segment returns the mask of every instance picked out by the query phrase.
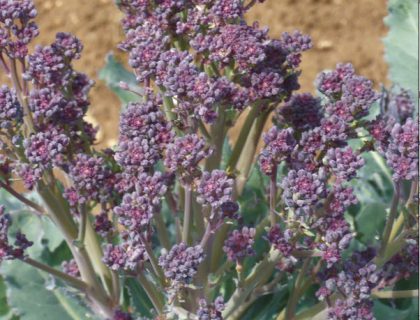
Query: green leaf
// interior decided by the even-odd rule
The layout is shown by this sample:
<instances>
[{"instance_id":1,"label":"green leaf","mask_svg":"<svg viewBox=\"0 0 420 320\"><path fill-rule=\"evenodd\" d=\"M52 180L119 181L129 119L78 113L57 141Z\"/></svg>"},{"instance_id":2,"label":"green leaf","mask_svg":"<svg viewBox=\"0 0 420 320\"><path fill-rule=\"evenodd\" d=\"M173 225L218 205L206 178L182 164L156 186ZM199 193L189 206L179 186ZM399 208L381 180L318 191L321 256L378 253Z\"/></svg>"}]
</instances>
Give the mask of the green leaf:
<instances>
[{"instance_id":1,"label":"green leaf","mask_svg":"<svg viewBox=\"0 0 420 320\"><path fill-rule=\"evenodd\" d=\"M362 243L366 244L372 244L377 241L380 234L384 227L386 219L386 205L379 203L370 203L365 205L355 219L355 224L357 232L357 237Z\"/></svg>"},{"instance_id":2,"label":"green leaf","mask_svg":"<svg viewBox=\"0 0 420 320\"><path fill-rule=\"evenodd\" d=\"M152 317L150 310L152 310L153 306L148 297L146 293L141 286L134 278L128 278L124 280L127 288L129 296L130 296L131 306L134 307L137 312L143 316Z\"/></svg>"},{"instance_id":3,"label":"green leaf","mask_svg":"<svg viewBox=\"0 0 420 320\"><path fill-rule=\"evenodd\" d=\"M407 309L402 309L404 310L394 308L378 300L375 300L373 310L375 317L379 320L383 319L402 320L414 320L418 319L418 315L415 310L418 312L418 304L413 303L411 307Z\"/></svg>"},{"instance_id":4,"label":"green leaf","mask_svg":"<svg viewBox=\"0 0 420 320\"><path fill-rule=\"evenodd\" d=\"M389 0L388 5L389 15L385 18L385 22L389 29L389 34L384 38L385 50L385 58L389 65L389 77L395 83L406 89L410 89L413 94L417 92L418 88L418 14L417 8L418 4L416 0Z\"/></svg>"},{"instance_id":5,"label":"green leaf","mask_svg":"<svg viewBox=\"0 0 420 320\"><path fill-rule=\"evenodd\" d=\"M140 97L135 94L125 90L121 89L119 84L122 81L126 83L130 86L137 88L137 83L135 77L131 72L127 71L121 63L116 60L113 54L108 54L106 58L106 63L104 67L100 70L99 75L99 79L103 80L106 84L119 98L124 105L130 102L135 101L139 101Z\"/></svg>"},{"instance_id":6,"label":"green leaf","mask_svg":"<svg viewBox=\"0 0 420 320\"><path fill-rule=\"evenodd\" d=\"M25 264L20 261L7 261L1 264L0 273L4 276L4 280L7 285L7 298L11 307L15 309L21 320L73 320L96 319L82 303L80 298L78 299L62 288L56 285L52 286L51 281L46 274ZM46 289L47 285L53 288Z\"/></svg>"},{"instance_id":7,"label":"green leaf","mask_svg":"<svg viewBox=\"0 0 420 320\"><path fill-rule=\"evenodd\" d=\"M256 222L261 217L265 217L268 213L268 204L266 198L266 194L265 189L268 184L267 177L262 174L257 166L255 165L251 172L250 177L240 198L239 197L239 201L241 208L241 212L243 216L245 224L252 224Z\"/></svg>"}]
</instances>

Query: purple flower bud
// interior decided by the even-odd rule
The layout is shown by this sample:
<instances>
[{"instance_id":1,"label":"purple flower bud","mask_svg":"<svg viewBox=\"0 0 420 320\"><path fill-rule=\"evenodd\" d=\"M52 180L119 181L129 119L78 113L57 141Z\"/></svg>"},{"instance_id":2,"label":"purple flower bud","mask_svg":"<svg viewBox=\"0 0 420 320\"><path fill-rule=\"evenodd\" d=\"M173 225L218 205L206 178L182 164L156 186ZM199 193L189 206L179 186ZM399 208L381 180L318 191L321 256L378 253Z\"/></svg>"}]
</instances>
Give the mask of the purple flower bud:
<instances>
[{"instance_id":1,"label":"purple flower bud","mask_svg":"<svg viewBox=\"0 0 420 320\"><path fill-rule=\"evenodd\" d=\"M255 229L253 228L244 227L240 230L235 230L229 234L227 239L225 241L224 245L223 250L227 255L228 259L231 261L241 262L245 257L250 256L256 254L252 247L254 243L255 233Z\"/></svg>"},{"instance_id":2,"label":"purple flower bud","mask_svg":"<svg viewBox=\"0 0 420 320\"><path fill-rule=\"evenodd\" d=\"M228 20L232 20L240 18L242 18L244 11L243 5L241 0L216 0L211 8L211 9L210 13L221 19L226 21Z\"/></svg>"},{"instance_id":3,"label":"purple flower bud","mask_svg":"<svg viewBox=\"0 0 420 320\"><path fill-rule=\"evenodd\" d=\"M61 267L62 271L65 273L77 278L80 277L80 272L77 264L75 260L73 259L70 260L62 262Z\"/></svg>"},{"instance_id":4,"label":"purple flower bud","mask_svg":"<svg viewBox=\"0 0 420 320\"><path fill-rule=\"evenodd\" d=\"M281 229L280 225L276 224L275 226L271 227L267 235L267 240L278 250L285 256L287 257L291 255L292 251L295 249L295 245L290 241L291 235L283 233Z\"/></svg>"},{"instance_id":5,"label":"purple flower bud","mask_svg":"<svg viewBox=\"0 0 420 320\"><path fill-rule=\"evenodd\" d=\"M210 205L213 210L220 208L222 204L232 200L233 185L234 183L233 179L229 178L225 172L221 170L214 170L210 172L204 172L200 181L197 187L197 191L198 195L197 200L198 203L206 205Z\"/></svg>"},{"instance_id":6,"label":"purple flower bud","mask_svg":"<svg viewBox=\"0 0 420 320\"><path fill-rule=\"evenodd\" d=\"M399 89L401 90L395 94L391 94L389 105L390 110L396 115L401 122L405 122L409 118L413 116L415 108L415 104L413 98L408 91L403 89Z\"/></svg>"},{"instance_id":7,"label":"purple flower bud","mask_svg":"<svg viewBox=\"0 0 420 320\"><path fill-rule=\"evenodd\" d=\"M131 230L135 231L149 226L152 218L153 218L154 208L148 196L143 194L139 194L137 191L130 194L125 194L122 201L120 205L114 208L114 212L118 218L119 223L120 223Z\"/></svg>"},{"instance_id":8,"label":"purple flower bud","mask_svg":"<svg viewBox=\"0 0 420 320\"><path fill-rule=\"evenodd\" d=\"M56 34L56 38L54 44L53 42L52 46L57 52L61 52L64 56L70 59L79 59L82 51L83 50L83 46L80 40L71 34L69 33L60 32Z\"/></svg>"},{"instance_id":9,"label":"purple flower bud","mask_svg":"<svg viewBox=\"0 0 420 320\"><path fill-rule=\"evenodd\" d=\"M395 180L411 180L418 176L418 148L419 136L418 129L419 131L418 123L409 117L405 123L406 124L401 125L398 123L395 124L391 132L391 138L386 155L388 165L394 170L393 178Z\"/></svg>"},{"instance_id":10,"label":"purple flower bud","mask_svg":"<svg viewBox=\"0 0 420 320\"><path fill-rule=\"evenodd\" d=\"M146 171L150 169L158 162L161 157L159 147L151 141L141 137L136 137L132 139L125 139L120 141L118 145L117 150L115 154L115 159L117 162L124 170L132 172L142 172Z\"/></svg>"},{"instance_id":11,"label":"purple flower bud","mask_svg":"<svg viewBox=\"0 0 420 320\"><path fill-rule=\"evenodd\" d=\"M14 89L10 89L4 85L0 89L0 129L10 129L22 122L23 112L22 108L17 98L16 93Z\"/></svg>"},{"instance_id":12,"label":"purple flower bud","mask_svg":"<svg viewBox=\"0 0 420 320\"><path fill-rule=\"evenodd\" d=\"M164 163L170 172L179 172L181 176L181 180L185 183L191 183L194 177L199 176L199 162L210 156L212 152L210 148L206 146L206 143L204 139L200 138L195 134L190 134L175 139L175 141L167 146L166 155L164 161Z\"/></svg>"},{"instance_id":13,"label":"purple flower bud","mask_svg":"<svg viewBox=\"0 0 420 320\"><path fill-rule=\"evenodd\" d=\"M15 172L23 181L26 189L31 190L35 188L35 187L42 177L43 171L41 168L31 166L30 164L22 163L18 163L15 169Z\"/></svg>"},{"instance_id":14,"label":"purple flower bud","mask_svg":"<svg viewBox=\"0 0 420 320\"><path fill-rule=\"evenodd\" d=\"M130 313L124 312L120 310L115 310L114 312L113 319L111 320L133 320L133 318Z\"/></svg>"},{"instance_id":15,"label":"purple flower bud","mask_svg":"<svg viewBox=\"0 0 420 320\"><path fill-rule=\"evenodd\" d=\"M278 109L274 119L276 123L284 125L284 124L288 124L292 126L299 131L303 131L314 128L320 125L320 122L322 118L322 112L320 104L320 99L314 97L308 93L304 93L302 94L297 94L292 96L289 101L279 108Z\"/></svg>"},{"instance_id":16,"label":"purple flower bud","mask_svg":"<svg viewBox=\"0 0 420 320\"><path fill-rule=\"evenodd\" d=\"M126 108L121 115L120 124L120 135L130 139L139 138L147 139L150 143L159 145L162 151L167 143L172 142L175 133L171 129L171 125L167 122L163 113L157 104L159 101L149 100L144 103L130 103Z\"/></svg>"},{"instance_id":17,"label":"purple flower bud","mask_svg":"<svg viewBox=\"0 0 420 320\"><path fill-rule=\"evenodd\" d=\"M222 296L218 296L214 302L215 303L208 304L206 300L204 299L200 299L199 302L199 307L197 312L197 316L198 320L223 320L222 313L225 307L224 300Z\"/></svg>"},{"instance_id":18,"label":"purple flower bud","mask_svg":"<svg viewBox=\"0 0 420 320\"><path fill-rule=\"evenodd\" d=\"M364 159L359 155L354 153L351 147L346 147L341 149L340 148L330 149L327 152L324 162L340 180L350 180L356 176L357 170L361 168L364 164Z\"/></svg>"},{"instance_id":19,"label":"purple flower bud","mask_svg":"<svg viewBox=\"0 0 420 320\"><path fill-rule=\"evenodd\" d=\"M192 247L188 247L185 243L181 243L173 246L170 251L166 253L159 257L159 264L164 270L165 277L171 280L176 284L187 284L191 282L193 278L197 271L198 267L204 259L203 248L199 245Z\"/></svg>"},{"instance_id":20,"label":"purple flower bud","mask_svg":"<svg viewBox=\"0 0 420 320\"><path fill-rule=\"evenodd\" d=\"M286 205L290 208L296 210L296 214L306 213L310 213L311 207L315 205L326 196L325 175L320 171L317 173L311 173L304 170L294 171L296 170L291 170L283 180L281 185L284 190L283 197Z\"/></svg>"},{"instance_id":21,"label":"purple flower bud","mask_svg":"<svg viewBox=\"0 0 420 320\"><path fill-rule=\"evenodd\" d=\"M77 154L74 159L73 163L70 167L69 174L73 181L75 189L84 196L89 199L94 199L98 197L101 189L102 188L109 173L104 164L104 160L102 158L95 156L91 156L84 154Z\"/></svg>"},{"instance_id":22,"label":"purple flower bud","mask_svg":"<svg viewBox=\"0 0 420 320\"><path fill-rule=\"evenodd\" d=\"M324 72L320 73L316 81L317 86L318 90L327 96L331 98L337 97L342 91L342 87L345 79L354 76L354 70L353 66L349 63L350 64L337 64L335 71Z\"/></svg>"},{"instance_id":23,"label":"purple flower bud","mask_svg":"<svg viewBox=\"0 0 420 320\"><path fill-rule=\"evenodd\" d=\"M120 245L115 245L109 244L105 245L104 250L103 262L111 269L115 271L124 270L135 270L138 265L145 260L147 255L143 246L134 242L127 241Z\"/></svg>"},{"instance_id":24,"label":"purple flower bud","mask_svg":"<svg viewBox=\"0 0 420 320\"><path fill-rule=\"evenodd\" d=\"M63 156L66 151L66 149L70 142L69 138L64 134L59 133L57 130L50 130L43 132L38 132L32 135L24 141L25 155L30 162L34 164L38 164L47 168L50 168L54 163L59 163Z\"/></svg>"},{"instance_id":25,"label":"purple flower bud","mask_svg":"<svg viewBox=\"0 0 420 320\"><path fill-rule=\"evenodd\" d=\"M272 127L265 135L264 133L263 139L266 145L264 149L261 152L259 160L261 169L265 174L270 175L273 171L282 161L287 159L291 154L296 145L296 142L293 136L294 132L292 128L284 129L281 130L276 127Z\"/></svg>"},{"instance_id":26,"label":"purple flower bud","mask_svg":"<svg viewBox=\"0 0 420 320\"><path fill-rule=\"evenodd\" d=\"M348 128L346 123L338 117L334 115L328 118L322 119L320 128L323 142L326 143L343 144L347 140L348 136L347 132Z\"/></svg>"},{"instance_id":27,"label":"purple flower bud","mask_svg":"<svg viewBox=\"0 0 420 320\"><path fill-rule=\"evenodd\" d=\"M105 237L110 234L113 230L114 229L112 221L108 218L108 215L106 211L104 211L99 214L95 216L94 224L94 228L95 232L99 234L100 236Z\"/></svg>"}]
</instances>

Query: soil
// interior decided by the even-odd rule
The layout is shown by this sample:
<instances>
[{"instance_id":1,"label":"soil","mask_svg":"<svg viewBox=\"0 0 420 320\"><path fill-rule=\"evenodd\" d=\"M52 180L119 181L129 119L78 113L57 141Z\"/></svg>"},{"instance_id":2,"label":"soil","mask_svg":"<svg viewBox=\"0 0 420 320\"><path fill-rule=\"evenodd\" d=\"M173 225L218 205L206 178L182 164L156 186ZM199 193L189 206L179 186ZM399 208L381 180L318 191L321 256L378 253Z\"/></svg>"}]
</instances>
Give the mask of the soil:
<instances>
[{"instance_id":1,"label":"soil","mask_svg":"<svg viewBox=\"0 0 420 320\"><path fill-rule=\"evenodd\" d=\"M372 79L376 85L386 81L387 67L383 59L383 45L381 39L386 33L386 28L383 23L383 18L386 14L386 0L266 0L264 4L256 5L248 15L249 22L258 20L261 26L269 26L272 37L277 37L284 31L292 31L296 29L313 36L314 48L305 54L302 62L301 91L313 91L313 81L317 73L322 70L334 68L337 62L352 62L359 73ZM99 146L109 146L116 143L120 102L114 95L97 77L99 70L103 67L106 54L112 50L117 51L116 45L122 38L122 32L119 25L121 15L115 6L113 0L35 0L39 14L37 19L41 32L38 44L49 44L53 39L57 31L72 32L82 40L85 48L81 60L77 61L76 67L86 73L97 82L91 93L92 106L88 115L90 121L100 126Z\"/></svg>"}]
</instances>

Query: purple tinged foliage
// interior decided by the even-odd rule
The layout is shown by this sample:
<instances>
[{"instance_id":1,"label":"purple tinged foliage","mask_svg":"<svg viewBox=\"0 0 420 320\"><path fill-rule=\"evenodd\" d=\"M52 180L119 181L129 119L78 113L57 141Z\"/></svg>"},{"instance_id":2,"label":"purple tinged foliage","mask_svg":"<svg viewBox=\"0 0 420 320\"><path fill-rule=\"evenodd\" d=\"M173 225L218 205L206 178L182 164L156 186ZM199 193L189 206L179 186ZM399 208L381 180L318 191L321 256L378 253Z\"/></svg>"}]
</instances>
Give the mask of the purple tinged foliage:
<instances>
[{"instance_id":1,"label":"purple tinged foliage","mask_svg":"<svg viewBox=\"0 0 420 320\"><path fill-rule=\"evenodd\" d=\"M204 205L208 205L214 210L219 209L223 203L226 203L232 200L234 180L228 177L225 171L219 170L214 170L210 172L204 172L202 176L200 181L197 186L197 202Z\"/></svg>"},{"instance_id":2,"label":"purple tinged foliage","mask_svg":"<svg viewBox=\"0 0 420 320\"><path fill-rule=\"evenodd\" d=\"M167 278L176 284L189 284L192 280L194 276L197 272L198 267L204 259L203 249L200 245L189 247L184 243L181 243L174 245L169 252L165 253L159 257L159 264L163 269L166 278Z\"/></svg>"},{"instance_id":3,"label":"purple tinged foliage","mask_svg":"<svg viewBox=\"0 0 420 320\"><path fill-rule=\"evenodd\" d=\"M224 244L223 249L227 256L229 260L239 263L248 256L251 256L255 254L253 247L256 229L252 228L244 227L241 229L232 231L228 236Z\"/></svg>"}]
</instances>

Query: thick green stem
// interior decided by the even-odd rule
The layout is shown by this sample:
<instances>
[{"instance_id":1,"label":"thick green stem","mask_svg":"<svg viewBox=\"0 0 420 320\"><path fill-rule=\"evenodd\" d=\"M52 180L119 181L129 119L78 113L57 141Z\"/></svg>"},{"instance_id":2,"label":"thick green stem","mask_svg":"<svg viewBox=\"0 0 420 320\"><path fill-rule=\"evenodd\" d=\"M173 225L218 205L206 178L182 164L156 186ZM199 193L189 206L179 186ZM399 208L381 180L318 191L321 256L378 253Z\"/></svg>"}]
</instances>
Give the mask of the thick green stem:
<instances>
[{"instance_id":1,"label":"thick green stem","mask_svg":"<svg viewBox=\"0 0 420 320\"><path fill-rule=\"evenodd\" d=\"M373 291L371 295L372 298L385 299L392 299L409 298L418 297L419 295L419 290L403 290L399 291Z\"/></svg>"},{"instance_id":2,"label":"thick green stem","mask_svg":"<svg viewBox=\"0 0 420 320\"><path fill-rule=\"evenodd\" d=\"M150 262L154 272L156 276L160 282L163 287L165 279L163 271L160 266L159 267L158 261L151 247L149 242L145 241L145 240L142 235L140 237L141 241L144 246Z\"/></svg>"},{"instance_id":3,"label":"thick green stem","mask_svg":"<svg viewBox=\"0 0 420 320\"><path fill-rule=\"evenodd\" d=\"M277 217L275 209L276 209L276 202L277 186L276 182L277 174L277 166L275 166L271 175L270 180L270 197L269 201L270 205L270 220L271 226L275 226Z\"/></svg>"},{"instance_id":4,"label":"thick green stem","mask_svg":"<svg viewBox=\"0 0 420 320\"><path fill-rule=\"evenodd\" d=\"M281 255L277 250L272 249L269 253L261 262L256 265L248 276L243 283L243 287L238 287L229 299L223 312L223 317L227 319L236 309L240 307L243 302L247 299L249 295L254 289L257 285L263 283L263 280L267 280L267 276L271 276L275 268L275 266L280 259Z\"/></svg>"},{"instance_id":5,"label":"thick green stem","mask_svg":"<svg viewBox=\"0 0 420 320\"><path fill-rule=\"evenodd\" d=\"M290 320L288 319L293 320L295 317L296 308L299 298L301 294L302 284L304 277L305 277L309 267L310 266L311 258L306 258L300 271L296 279L294 287L291 295L288 301L286 309L285 318L285 319ZM283 318L279 316L276 320L283 320Z\"/></svg>"},{"instance_id":6,"label":"thick green stem","mask_svg":"<svg viewBox=\"0 0 420 320\"><path fill-rule=\"evenodd\" d=\"M237 163L241 154L246 143L252 127L257 117L259 110L259 105L255 104L251 108L242 127L238 137L235 143L235 145L232 151L232 154L227 164L227 172L234 172L236 168Z\"/></svg>"},{"instance_id":7,"label":"thick green stem","mask_svg":"<svg viewBox=\"0 0 420 320\"><path fill-rule=\"evenodd\" d=\"M162 217L161 212L156 212L154 215L154 220L159 240L161 244L165 249L169 250L171 247L171 243L170 243L168 231L166 227Z\"/></svg>"},{"instance_id":8,"label":"thick green stem","mask_svg":"<svg viewBox=\"0 0 420 320\"><path fill-rule=\"evenodd\" d=\"M190 233L192 221L192 193L191 186L185 186L185 196L184 217L183 226L182 237L182 241L187 244L189 245L191 242L191 235Z\"/></svg>"},{"instance_id":9,"label":"thick green stem","mask_svg":"<svg viewBox=\"0 0 420 320\"><path fill-rule=\"evenodd\" d=\"M390 239L390 236L394 222L395 219L398 211L398 205L400 198L400 183L396 181L394 191L394 195L392 201L389 215L385 227L382 238L381 247L379 252L379 256L380 256L384 255L387 245Z\"/></svg>"},{"instance_id":10,"label":"thick green stem","mask_svg":"<svg viewBox=\"0 0 420 320\"><path fill-rule=\"evenodd\" d=\"M216 169L220 167L222 157L224 140L225 140L226 132L225 124L226 120L225 107L221 104L218 109L218 117L215 123L211 126L210 131L211 142L213 149L213 153L206 160L205 166L205 170L210 171Z\"/></svg>"}]
</instances>

